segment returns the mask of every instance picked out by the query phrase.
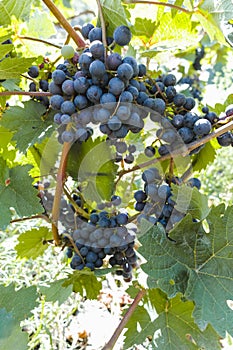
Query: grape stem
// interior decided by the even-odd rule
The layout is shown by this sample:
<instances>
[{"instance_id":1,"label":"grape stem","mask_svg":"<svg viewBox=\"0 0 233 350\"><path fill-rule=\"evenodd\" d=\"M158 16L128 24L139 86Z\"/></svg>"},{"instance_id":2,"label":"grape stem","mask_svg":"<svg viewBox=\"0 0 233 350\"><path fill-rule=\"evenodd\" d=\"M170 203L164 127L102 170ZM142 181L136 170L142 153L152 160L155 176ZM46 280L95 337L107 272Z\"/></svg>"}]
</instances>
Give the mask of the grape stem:
<instances>
[{"instance_id":1,"label":"grape stem","mask_svg":"<svg viewBox=\"0 0 233 350\"><path fill-rule=\"evenodd\" d=\"M144 296L146 294L146 290L145 289L141 289L136 296L133 302L130 306L129 308L120 322L114 333L111 338L108 342L103 348L102 350L113 350L115 344L121 333L125 327L130 318L135 310L140 301Z\"/></svg>"},{"instance_id":2,"label":"grape stem","mask_svg":"<svg viewBox=\"0 0 233 350\"><path fill-rule=\"evenodd\" d=\"M105 48L105 61L106 61L107 45L106 30L106 26L104 17L102 7L100 1L101 0L96 0L98 6L98 10L101 24L102 32L102 41Z\"/></svg>"},{"instance_id":3,"label":"grape stem","mask_svg":"<svg viewBox=\"0 0 233 350\"><path fill-rule=\"evenodd\" d=\"M64 29L66 30L77 45L80 48L85 47L85 43L84 41L79 35L72 27L60 11L51 0L43 0L43 1L45 4L53 14Z\"/></svg>"},{"instance_id":4,"label":"grape stem","mask_svg":"<svg viewBox=\"0 0 233 350\"><path fill-rule=\"evenodd\" d=\"M19 91L2 91L1 93L0 91L0 96L17 95L36 96L51 96L53 95L49 92L35 92Z\"/></svg>"},{"instance_id":5,"label":"grape stem","mask_svg":"<svg viewBox=\"0 0 233 350\"><path fill-rule=\"evenodd\" d=\"M134 166L134 167L128 169L124 169L118 173L118 177L115 184L116 185L124 175L129 173L140 169L162 161L180 156L184 157L188 155L192 151L200 146L205 144L211 140L215 138L220 136L228 131L233 129L233 121L232 121L217 129L211 133L202 138L191 143L188 146L182 147L169 153L165 155L151 160Z\"/></svg>"},{"instance_id":6,"label":"grape stem","mask_svg":"<svg viewBox=\"0 0 233 350\"><path fill-rule=\"evenodd\" d=\"M60 204L61 198L63 191L63 187L66 177L66 169L67 159L71 145L71 143L64 142L63 146L62 153L56 180L56 186L53 204L52 213L52 231L54 240L56 245L60 245L60 238L58 230L58 224L60 209Z\"/></svg>"},{"instance_id":7,"label":"grape stem","mask_svg":"<svg viewBox=\"0 0 233 350\"><path fill-rule=\"evenodd\" d=\"M179 6L172 4L163 2L153 1L134 0L124 0L123 2L127 3L128 4L134 4L138 3L145 4L150 4L155 5L164 6L176 9L179 11L180 11L184 12L188 14L192 14L194 12Z\"/></svg>"},{"instance_id":8,"label":"grape stem","mask_svg":"<svg viewBox=\"0 0 233 350\"><path fill-rule=\"evenodd\" d=\"M55 44L42 39L28 36L24 36L18 35L18 38L24 40L29 40L43 43L57 48L60 49L63 47L60 45Z\"/></svg>"}]
</instances>

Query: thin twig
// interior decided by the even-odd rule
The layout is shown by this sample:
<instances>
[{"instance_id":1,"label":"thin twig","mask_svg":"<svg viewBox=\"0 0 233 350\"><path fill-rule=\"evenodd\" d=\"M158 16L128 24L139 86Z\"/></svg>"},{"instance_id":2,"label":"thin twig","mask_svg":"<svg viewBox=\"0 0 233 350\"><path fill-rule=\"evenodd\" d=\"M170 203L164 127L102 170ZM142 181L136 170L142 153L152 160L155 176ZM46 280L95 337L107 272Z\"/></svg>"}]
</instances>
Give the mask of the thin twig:
<instances>
[{"instance_id":1,"label":"thin twig","mask_svg":"<svg viewBox=\"0 0 233 350\"><path fill-rule=\"evenodd\" d=\"M42 219L48 222L48 223L52 223L51 222L48 216L46 215L40 214L42 215L36 215L29 217L20 218L11 220L10 222L11 224L14 223L20 222L28 220L38 219Z\"/></svg>"},{"instance_id":2,"label":"thin twig","mask_svg":"<svg viewBox=\"0 0 233 350\"><path fill-rule=\"evenodd\" d=\"M29 40L43 43L57 48L60 49L63 47L60 45L55 44L42 39L28 36L24 36L18 35L18 38L21 39Z\"/></svg>"},{"instance_id":3,"label":"thin twig","mask_svg":"<svg viewBox=\"0 0 233 350\"><path fill-rule=\"evenodd\" d=\"M134 300L125 314L120 323L114 332L114 333L111 338L108 342L103 348L102 350L111 350L113 349L116 342L126 325L136 308L141 299L143 298L146 293L146 291L147 290L143 289L139 291Z\"/></svg>"},{"instance_id":4,"label":"thin twig","mask_svg":"<svg viewBox=\"0 0 233 350\"><path fill-rule=\"evenodd\" d=\"M103 13L102 7L100 1L101 0L96 0L98 6L98 10L101 24L102 32L102 41L105 48L105 57L106 59L107 47L107 43L106 30L106 26Z\"/></svg>"},{"instance_id":5,"label":"thin twig","mask_svg":"<svg viewBox=\"0 0 233 350\"><path fill-rule=\"evenodd\" d=\"M67 31L79 48L85 47L85 43L81 37L79 35L72 27L60 11L51 0L43 0L43 1L57 19L58 21L65 30Z\"/></svg>"},{"instance_id":6,"label":"thin twig","mask_svg":"<svg viewBox=\"0 0 233 350\"><path fill-rule=\"evenodd\" d=\"M191 14L194 12L189 10L182 7L180 7L176 5L168 3L160 2L156 1L152 1L134 0L124 0L123 2L127 3L128 4L134 4L138 3L145 4L159 5L168 7L173 8L186 13Z\"/></svg>"},{"instance_id":7,"label":"thin twig","mask_svg":"<svg viewBox=\"0 0 233 350\"><path fill-rule=\"evenodd\" d=\"M71 143L69 143L65 142L63 146L61 158L57 175L56 182L56 186L53 204L52 213L52 231L54 240L57 246L60 242L60 237L58 231L58 224L60 209L60 203L63 190L63 185L65 181L66 173L65 174L66 170L67 159L71 145Z\"/></svg>"},{"instance_id":8,"label":"thin twig","mask_svg":"<svg viewBox=\"0 0 233 350\"><path fill-rule=\"evenodd\" d=\"M20 95L35 96L51 96L53 95L49 92L34 92L18 91L2 91L1 93L0 91L0 96L16 95Z\"/></svg>"}]
</instances>

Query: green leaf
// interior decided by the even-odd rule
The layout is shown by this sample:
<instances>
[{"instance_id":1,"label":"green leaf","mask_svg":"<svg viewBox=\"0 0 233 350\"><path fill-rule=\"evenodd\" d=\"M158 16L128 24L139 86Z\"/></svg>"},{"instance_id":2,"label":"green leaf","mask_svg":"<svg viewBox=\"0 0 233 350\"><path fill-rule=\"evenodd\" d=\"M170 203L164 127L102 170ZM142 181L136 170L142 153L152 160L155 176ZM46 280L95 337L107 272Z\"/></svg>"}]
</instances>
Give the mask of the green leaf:
<instances>
[{"instance_id":1,"label":"green leaf","mask_svg":"<svg viewBox=\"0 0 233 350\"><path fill-rule=\"evenodd\" d=\"M17 19L22 18L22 19L28 16L29 15L32 2L29 0L2 0L0 3L0 10L1 16L0 21L0 25L4 25L11 24L11 17L14 15Z\"/></svg>"},{"instance_id":2,"label":"green leaf","mask_svg":"<svg viewBox=\"0 0 233 350\"><path fill-rule=\"evenodd\" d=\"M214 107L214 110L217 115L220 115L220 113L225 112L226 108L230 105L233 104L233 94L230 94L224 102L225 103L216 103Z\"/></svg>"},{"instance_id":3,"label":"green leaf","mask_svg":"<svg viewBox=\"0 0 233 350\"><path fill-rule=\"evenodd\" d=\"M38 296L37 291L35 285L27 288L22 288L16 291L14 286L15 285L11 284L7 287L0 285L0 307L6 309L6 311L11 313L12 315L18 322L26 318L31 316L31 310L37 306L37 301Z\"/></svg>"},{"instance_id":4,"label":"green leaf","mask_svg":"<svg viewBox=\"0 0 233 350\"><path fill-rule=\"evenodd\" d=\"M51 283L50 284L47 288L47 286L40 286L39 289L42 294L45 295L46 299L46 301L50 302L54 302L58 301L60 305L61 304L65 302L72 292L72 285L70 285L67 287L65 289L63 285L66 280L67 279L62 279Z\"/></svg>"},{"instance_id":5,"label":"green leaf","mask_svg":"<svg viewBox=\"0 0 233 350\"><path fill-rule=\"evenodd\" d=\"M0 58L2 58L12 50L14 46L12 45L14 44L4 44L0 45Z\"/></svg>"},{"instance_id":6,"label":"green leaf","mask_svg":"<svg viewBox=\"0 0 233 350\"><path fill-rule=\"evenodd\" d=\"M92 202L94 201L98 203L104 200L110 200L113 190L114 182L117 170L117 166L114 162L114 155L108 143L104 141L99 137L93 141L90 137L86 142L81 143L74 143L69 153L67 167L67 173L75 179L83 183L82 190L82 194L86 202Z\"/></svg>"},{"instance_id":7,"label":"green leaf","mask_svg":"<svg viewBox=\"0 0 233 350\"><path fill-rule=\"evenodd\" d=\"M32 168L28 165L22 166L18 166L11 169L7 169L6 162L0 157L0 201L2 204L0 208L0 227L4 229L10 222L12 215L11 208L14 208L19 217L30 216L43 212L43 209L39 202L39 198L37 196L37 191L32 185L32 178L28 175L28 171Z\"/></svg>"},{"instance_id":8,"label":"green leaf","mask_svg":"<svg viewBox=\"0 0 233 350\"><path fill-rule=\"evenodd\" d=\"M14 247L17 252L18 257L24 258L25 257L34 259L43 254L44 252L48 247L46 243L47 240L51 240L52 238L52 234L50 230L46 227L41 227L38 229L32 229L28 231L22 233L18 238L18 242L20 242Z\"/></svg>"},{"instance_id":9,"label":"green leaf","mask_svg":"<svg viewBox=\"0 0 233 350\"><path fill-rule=\"evenodd\" d=\"M27 349L28 337L27 333L23 333L20 326L19 322L13 317L12 313L7 313L5 309L4 308L0 308L0 348L2 349L15 350L15 349L19 350L23 350Z\"/></svg>"},{"instance_id":10,"label":"green leaf","mask_svg":"<svg viewBox=\"0 0 233 350\"><path fill-rule=\"evenodd\" d=\"M136 344L141 344L149 336L152 340L149 345L154 349L166 350L209 349L221 349L219 337L210 325L203 333L196 325L192 317L193 303L189 301L183 301L180 294L170 300L167 297L160 289L151 289L143 299L143 306L138 306L126 326L128 330L125 334L126 338L125 343L125 347L128 348Z\"/></svg>"},{"instance_id":11,"label":"green leaf","mask_svg":"<svg viewBox=\"0 0 233 350\"><path fill-rule=\"evenodd\" d=\"M19 79L7 79L2 82L1 83L1 84L6 90L11 91L19 91L21 90L19 86L18 85L20 81Z\"/></svg>"},{"instance_id":12,"label":"green leaf","mask_svg":"<svg viewBox=\"0 0 233 350\"><path fill-rule=\"evenodd\" d=\"M11 28L10 30L10 27L6 28L7 27L1 27L0 30L0 43L1 43L7 40L8 39L10 39L13 33Z\"/></svg>"},{"instance_id":13,"label":"green leaf","mask_svg":"<svg viewBox=\"0 0 233 350\"><path fill-rule=\"evenodd\" d=\"M151 38L156 28L156 23L154 22L150 19L144 18L139 18L139 17L135 19L135 21L134 25L131 30L134 35L139 36L144 36L148 38Z\"/></svg>"},{"instance_id":14,"label":"green leaf","mask_svg":"<svg viewBox=\"0 0 233 350\"><path fill-rule=\"evenodd\" d=\"M194 301L195 305L193 316L200 329L204 330L209 323L223 338L226 331L232 335L232 322L233 312L227 304L227 300L232 299L233 281L233 272L232 268L233 260L233 207L229 207L225 212L224 205L213 208L207 217L205 223L200 222L194 223L190 214L189 214L170 231L169 237L176 242L173 242L167 238L165 233L161 227L148 227L148 231L140 238L141 247L139 248L139 252L148 261L141 267L149 275L148 284L150 288L159 287L171 297L175 296L179 291L188 299Z\"/></svg>"},{"instance_id":15,"label":"green leaf","mask_svg":"<svg viewBox=\"0 0 233 350\"><path fill-rule=\"evenodd\" d=\"M74 271L72 275L71 273L68 278L63 284L64 285L61 286L66 287L70 285L73 285L73 291L87 297L87 299L96 299L102 287L102 285L92 271L88 270L76 271Z\"/></svg>"},{"instance_id":16,"label":"green leaf","mask_svg":"<svg viewBox=\"0 0 233 350\"><path fill-rule=\"evenodd\" d=\"M16 78L20 77L21 74L26 72L31 65L35 60L35 58L13 57L15 58L7 57L9 58L6 58L0 62L0 79L7 79Z\"/></svg>"},{"instance_id":17,"label":"green leaf","mask_svg":"<svg viewBox=\"0 0 233 350\"><path fill-rule=\"evenodd\" d=\"M203 28L210 38L211 41L217 40L222 44L226 44L226 42L223 34L219 28L216 24L213 18L210 13L207 12L202 9L200 9L199 12L195 13L196 20L200 23Z\"/></svg>"},{"instance_id":18,"label":"green leaf","mask_svg":"<svg viewBox=\"0 0 233 350\"><path fill-rule=\"evenodd\" d=\"M151 40L152 45L150 49L143 51L141 55L144 57L152 57L156 55L159 51L163 50L167 50L184 49L192 45L195 45L198 40L198 35L196 31L193 27L193 23L191 21L191 15L184 13L178 13L173 19L171 12L165 12L162 17L160 21L159 26L157 27Z\"/></svg>"},{"instance_id":19,"label":"green leaf","mask_svg":"<svg viewBox=\"0 0 233 350\"><path fill-rule=\"evenodd\" d=\"M174 4L175 6L182 7L182 6L184 2L184 0L176 0ZM177 14L179 10L176 8L172 8L171 11L171 13L173 17Z\"/></svg>"},{"instance_id":20,"label":"green leaf","mask_svg":"<svg viewBox=\"0 0 233 350\"><path fill-rule=\"evenodd\" d=\"M33 16L30 16L30 19L28 23L28 27L27 29L30 34L30 36L38 38L47 38L51 36L56 34L55 26L54 25L49 16L49 14L43 11L43 12L37 8L33 14Z\"/></svg>"},{"instance_id":21,"label":"green leaf","mask_svg":"<svg viewBox=\"0 0 233 350\"><path fill-rule=\"evenodd\" d=\"M24 103L24 108L17 106L12 107L7 110L3 115L1 123L4 127L14 132L13 140L15 140L20 151L25 153L29 147L36 143L40 143L46 137L50 136L54 129L52 121L52 114L47 115L46 120L44 117L46 110L45 106L35 101L31 100Z\"/></svg>"},{"instance_id":22,"label":"green leaf","mask_svg":"<svg viewBox=\"0 0 233 350\"><path fill-rule=\"evenodd\" d=\"M12 138L13 134L8 130L0 126L0 138L1 142L0 147L0 154L3 159L7 161L12 161L14 160L16 155L16 151L13 144L11 143L10 142Z\"/></svg>"},{"instance_id":23,"label":"green leaf","mask_svg":"<svg viewBox=\"0 0 233 350\"><path fill-rule=\"evenodd\" d=\"M224 338L226 330L229 334L233 335L232 324L233 312L227 304L227 300L232 299L233 281L233 229L233 207L228 207L224 214L224 206L220 205L212 210L207 219L210 232L203 237L206 242L205 247L201 242L196 247L197 258L201 262L197 264L196 269L192 269L190 272L188 287L186 291L185 296L195 302L195 309L193 315L197 324L203 329L209 322L217 332Z\"/></svg>"},{"instance_id":24,"label":"green leaf","mask_svg":"<svg viewBox=\"0 0 233 350\"><path fill-rule=\"evenodd\" d=\"M106 23L108 34L108 35L112 35L115 28L121 25L125 25L128 26L129 24L126 19L126 12L124 8L121 3L121 0L101 0L101 2L103 13Z\"/></svg>"},{"instance_id":25,"label":"green leaf","mask_svg":"<svg viewBox=\"0 0 233 350\"><path fill-rule=\"evenodd\" d=\"M207 14L212 17L211 18L211 23L218 28L219 32L217 37L215 38L220 39L220 34L222 31L225 37L232 46L233 44L233 32L232 25L228 24L229 20L233 19L233 4L231 0L221 0L215 1L209 0L205 0L201 5L201 11L203 10L205 11L205 15ZM211 31L210 34L208 33L209 35L213 33ZM224 42L221 41L223 44Z\"/></svg>"},{"instance_id":26,"label":"green leaf","mask_svg":"<svg viewBox=\"0 0 233 350\"><path fill-rule=\"evenodd\" d=\"M206 169L207 166L213 162L216 156L216 151L211 142L208 142L205 146L198 154L194 155L192 161L193 167L193 171L201 171L202 169Z\"/></svg>"},{"instance_id":27,"label":"green leaf","mask_svg":"<svg viewBox=\"0 0 233 350\"><path fill-rule=\"evenodd\" d=\"M176 185L172 185L174 200L176 202L175 209L182 213L190 213L194 219L198 219L201 220L205 218L208 214L210 210L208 206L208 197L200 192L196 187L192 188L190 186L184 185L180 186Z\"/></svg>"}]
</instances>

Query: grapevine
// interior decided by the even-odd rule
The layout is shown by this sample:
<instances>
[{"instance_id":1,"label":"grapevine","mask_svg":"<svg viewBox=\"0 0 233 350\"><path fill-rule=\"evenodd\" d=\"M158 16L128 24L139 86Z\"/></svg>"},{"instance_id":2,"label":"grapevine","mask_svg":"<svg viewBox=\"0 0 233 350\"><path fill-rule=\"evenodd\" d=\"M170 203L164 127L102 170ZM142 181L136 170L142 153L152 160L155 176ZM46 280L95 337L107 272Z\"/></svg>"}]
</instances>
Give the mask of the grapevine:
<instances>
[{"instance_id":1,"label":"grapevine","mask_svg":"<svg viewBox=\"0 0 233 350\"><path fill-rule=\"evenodd\" d=\"M131 323L134 312L139 312L141 302L149 304L155 294L168 303L175 298L183 305L190 302L193 308L188 325L195 324L195 336L205 337L205 332L213 332L213 339L224 334L218 320L211 322L212 312L201 319L196 310L198 302L196 295L189 283L208 261L217 257L221 248L218 238L215 246L214 237L218 232L217 214L223 228L227 232L224 243L232 249L232 243L227 220L231 220L231 208L209 207L207 198L202 192L202 185L197 172L208 166L208 152L215 155L216 149L233 146L233 100L230 94L224 105L212 107L203 102L201 74L203 64L210 54L204 43L196 49L188 72L157 64L153 50L146 56L145 46L153 45L156 39L154 30L151 36L136 26L137 18L134 26L122 16L128 6L129 13L137 5L144 4L166 8L163 16L182 16L205 16L205 0L189 9L182 5L151 1L128 1L122 6L119 1L120 20L111 21L112 12L101 1L97 1L98 15L97 25L87 21L78 27L73 27L51 0L42 1L67 33L62 45L46 40L19 34L3 40L1 46L4 53L0 66L15 56L14 40L34 41L49 46L59 54L59 58L41 57L30 59L20 77L26 89L19 88L14 91L5 87L9 76L2 74L0 97L4 103L1 107L0 130L10 134L11 147L15 149L15 161L8 160L4 153L10 152L9 142L0 149L2 172L1 189L17 192L22 197L23 189L30 184L33 197L28 204L28 217L25 209L11 203L4 220L0 221L4 230L8 225L37 219L44 221L46 236L43 243L65 251L70 276L91 276L99 281L111 273L116 279L131 286L135 299L110 340L102 348L112 350L123 329L129 327L126 338L127 346L142 343L130 341ZM32 181L28 173L32 169L27 165L23 165L26 172L23 188L19 189L16 173L18 169L17 151L28 160L29 154L33 157L32 174L38 172ZM31 114L25 120L38 132L26 143L20 136L28 137L16 117L16 111L21 115L29 110ZM23 96L23 106L13 106L8 96ZM218 278L227 279L224 297L230 299L228 279L232 281L232 275L225 277L224 273ZM140 275L143 270L147 275L147 282L141 282ZM185 339L179 346L197 344L195 339L187 344ZM133 48L141 41L141 54ZM205 35L199 29L195 28L197 36ZM143 337L150 340L152 329ZM231 260L232 250L224 258ZM187 260L194 257L194 266ZM230 332L227 321L224 330ZM145 19L149 29L150 19ZM165 261L160 265L159 256ZM212 274L218 276L218 268ZM52 233L47 235L47 227ZM224 313L229 317L229 309Z\"/></svg>"}]
</instances>

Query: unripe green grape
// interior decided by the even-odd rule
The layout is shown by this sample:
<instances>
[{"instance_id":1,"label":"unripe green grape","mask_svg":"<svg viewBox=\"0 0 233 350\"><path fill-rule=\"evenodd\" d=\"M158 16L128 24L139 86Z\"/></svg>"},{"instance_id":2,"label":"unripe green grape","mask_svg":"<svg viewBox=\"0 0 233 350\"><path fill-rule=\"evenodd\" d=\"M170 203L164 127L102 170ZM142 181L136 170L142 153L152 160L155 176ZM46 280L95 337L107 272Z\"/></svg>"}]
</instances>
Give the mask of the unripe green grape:
<instances>
[{"instance_id":1,"label":"unripe green grape","mask_svg":"<svg viewBox=\"0 0 233 350\"><path fill-rule=\"evenodd\" d=\"M62 56L66 59L72 58L73 57L75 52L72 46L68 45L64 45L61 50L61 52Z\"/></svg>"}]
</instances>

